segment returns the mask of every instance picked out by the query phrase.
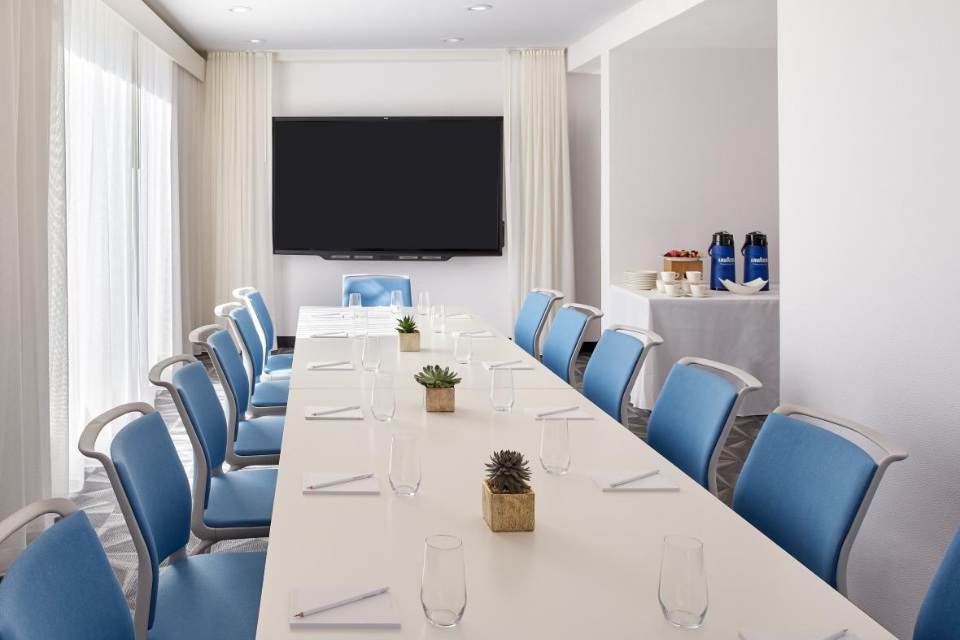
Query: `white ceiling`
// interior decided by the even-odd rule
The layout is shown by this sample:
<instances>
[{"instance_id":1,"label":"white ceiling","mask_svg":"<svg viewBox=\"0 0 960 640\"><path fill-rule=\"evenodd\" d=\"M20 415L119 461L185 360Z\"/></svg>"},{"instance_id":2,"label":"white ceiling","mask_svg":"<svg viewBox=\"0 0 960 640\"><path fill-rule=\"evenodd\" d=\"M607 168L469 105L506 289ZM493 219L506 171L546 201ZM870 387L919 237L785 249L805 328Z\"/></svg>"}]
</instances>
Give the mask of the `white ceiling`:
<instances>
[{"instance_id":1,"label":"white ceiling","mask_svg":"<svg viewBox=\"0 0 960 640\"><path fill-rule=\"evenodd\" d=\"M629 49L668 48L777 48L777 0L706 0L674 18L642 34L622 46Z\"/></svg>"},{"instance_id":2,"label":"white ceiling","mask_svg":"<svg viewBox=\"0 0 960 640\"><path fill-rule=\"evenodd\" d=\"M223 50L351 50L396 49L562 47L570 45L635 4L636 0L143 0L192 46L200 51ZM468 12L464 7L475 2L494 5L492 11ZM444 37L463 37L465 42L451 45L441 42ZM243 14L227 11L238 4L254 10ZM253 38L265 39L261 45L248 43Z\"/></svg>"}]
</instances>

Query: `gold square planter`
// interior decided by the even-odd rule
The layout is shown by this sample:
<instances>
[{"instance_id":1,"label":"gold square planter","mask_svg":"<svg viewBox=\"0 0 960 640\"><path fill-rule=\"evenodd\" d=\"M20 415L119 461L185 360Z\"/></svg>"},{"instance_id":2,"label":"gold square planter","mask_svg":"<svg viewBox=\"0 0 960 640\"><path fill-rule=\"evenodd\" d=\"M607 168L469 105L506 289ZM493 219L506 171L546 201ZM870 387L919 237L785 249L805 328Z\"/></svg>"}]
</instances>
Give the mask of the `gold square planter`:
<instances>
[{"instance_id":1,"label":"gold square planter","mask_svg":"<svg viewBox=\"0 0 960 640\"><path fill-rule=\"evenodd\" d=\"M399 352L418 352L421 350L420 343L420 332L418 331L408 333L398 333L399 339Z\"/></svg>"},{"instance_id":2,"label":"gold square planter","mask_svg":"<svg viewBox=\"0 0 960 640\"><path fill-rule=\"evenodd\" d=\"M455 398L454 387L439 388L425 387L425 401L426 411L431 412L453 412L455 409Z\"/></svg>"},{"instance_id":3,"label":"gold square planter","mask_svg":"<svg viewBox=\"0 0 960 640\"><path fill-rule=\"evenodd\" d=\"M524 532L533 531L535 526L535 495L533 491L522 494L497 494L492 492L487 481L482 480L482 498L483 518L492 532Z\"/></svg>"}]
</instances>

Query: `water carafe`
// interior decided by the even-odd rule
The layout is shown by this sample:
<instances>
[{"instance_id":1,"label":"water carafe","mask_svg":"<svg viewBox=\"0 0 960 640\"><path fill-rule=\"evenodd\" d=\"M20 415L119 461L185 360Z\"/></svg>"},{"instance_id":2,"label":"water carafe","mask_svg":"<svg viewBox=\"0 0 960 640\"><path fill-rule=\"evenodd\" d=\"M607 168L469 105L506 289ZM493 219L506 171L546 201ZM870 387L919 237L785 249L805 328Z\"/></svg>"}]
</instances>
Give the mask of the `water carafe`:
<instances>
[{"instance_id":1,"label":"water carafe","mask_svg":"<svg viewBox=\"0 0 960 640\"><path fill-rule=\"evenodd\" d=\"M728 232L722 231L714 234L712 243L708 251L711 258L711 269L710 288L714 290L726 290L720 279L725 279L736 283L736 270L735 249L733 236Z\"/></svg>"},{"instance_id":2,"label":"water carafe","mask_svg":"<svg viewBox=\"0 0 960 640\"><path fill-rule=\"evenodd\" d=\"M754 231L747 234L741 252L744 257L744 282L749 282L761 278L767 282L761 290L765 291L769 290L769 274L768 245L766 235L759 231Z\"/></svg>"}]
</instances>

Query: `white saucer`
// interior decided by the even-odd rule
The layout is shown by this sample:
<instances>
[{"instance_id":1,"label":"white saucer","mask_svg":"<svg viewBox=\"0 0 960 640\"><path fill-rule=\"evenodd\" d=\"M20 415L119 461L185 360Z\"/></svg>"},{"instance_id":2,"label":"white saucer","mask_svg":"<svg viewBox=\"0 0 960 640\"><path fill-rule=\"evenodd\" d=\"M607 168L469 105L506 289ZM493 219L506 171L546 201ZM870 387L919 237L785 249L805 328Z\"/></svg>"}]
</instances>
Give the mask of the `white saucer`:
<instances>
[{"instance_id":1,"label":"white saucer","mask_svg":"<svg viewBox=\"0 0 960 640\"><path fill-rule=\"evenodd\" d=\"M674 294L664 293L663 295L667 296L668 297L675 298L686 297L688 294L682 292L680 293Z\"/></svg>"},{"instance_id":2,"label":"white saucer","mask_svg":"<svg viewBox=\"0 0 960 640\"><path fill-rule=\"evenodd\" d=\"M690 295L689 293L689 297L698 299L705 298L709 297L709 294L696 295L691 293Z\"/></svg>"}]
</instances>

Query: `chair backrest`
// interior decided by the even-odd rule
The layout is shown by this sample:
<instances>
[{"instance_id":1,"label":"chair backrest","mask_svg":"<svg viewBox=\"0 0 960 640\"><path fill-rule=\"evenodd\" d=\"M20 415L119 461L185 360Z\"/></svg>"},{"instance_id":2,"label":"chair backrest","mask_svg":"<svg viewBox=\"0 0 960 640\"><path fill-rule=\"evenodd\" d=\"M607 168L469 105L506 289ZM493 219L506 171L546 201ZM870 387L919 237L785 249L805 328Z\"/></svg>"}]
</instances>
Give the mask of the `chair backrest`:
<instances>
[{"instance_id":1,"label":"chair backrest","mask_svg":"<svg viewBox=\"0 0 960 640\"><path fill-rule=\"evenodd\" d=\"M215 307L215 315L224 320L236 346L240 353L242 365L246 373L248 384L251 390L259 381L265 363L261 340L249 313L241 304L234 302L219 305Z\"/></svg>"},{"instance_id":2,"label":"chair backrest","mask_svg":"<svg viewBox=\"0 0 960 640\"><path fill-rule=\"evenodd\" d=\"M684 357L672 367L656 401L648 422L647 443L701 485L717 495L716 469L724 442L733 426L746 393L762 388L762 384L752 375L736 367L701 358ZM736 382L731 382L724 375Z\"/></svg>"},{"instance_id":3,"label":"chair backrest","mask_svg":"<svg viewBox=\"0 0 960 640\"><path fill-rule=\"evenodd\" d=\"M566 382L573 384L576 358L581 348L586 331L590 323L604 314L601 310L591 306L573 303L567 303L562 306L554 318L543 346L542 363Z\"/></svg>"},{"instance_id":4,"label":"chair backrest","mask_svg":"<svg viewBox=\"0 0 960 640\"><path fill-rule=\"evenodd\" d=\"M273 350L275 338L275 328L269 310L261 293L253 287L243 287L233 290L233 296L244 303L250 312L256 325L262 341L262 347L265 354L269 354Z\"/></svg>"},{"instance_id":5,"label":"chair backrest","mask_svg":"<svg viewBox=\"0 0 960 640\"><path fill-rule=\"evenodd\" d=\"M889 464L907 457L906 451L880 434L854 422L808 408L784 405L768 416L746 460L734 491L733 508L750 523L825 581L845 595L847 559L854 540L884 471ZM867 440L882 453L876 459L859 444L844 437L853 434L859 440Z\"/></svg>"},{"instance_id":6,"label":"chair backrest","mask_svg":"<svg viewBox=\"0 0 960 640\"><path fill-rule=\"evenodd\" d=\"M949 545L933 579L921 606L914 629L913 640L940 640L956 636L960 627L960 553L960 529L958 529Z\"/></svg>"},{"instance_id":7,"label":"chair backrest","mask_svg":"<svg viewBox=\"0 0 960 640\"><path fill-rule=\"evenodd\" d=\"M588 362L583 378L583 394L612 417L626 426L629 397L644 361L652 348L663 343L663 338L651 331L624 325L613 325L603 332Z\"/></svg>"},{"instance_id":8,"label":"chair backrest","mask_svg":"<svg viewBox=\"0 0 960 640\"><path fill-rule=\"evenodd\" d=\"M361 293L361 303L363 307L378 306L388 306L390 302L391 291L400 290L403 295L403 303L405 307L412 307L412 298L410 278L406 275L352 274L342 276L342 303L345 308L348 304L350 293Z\"/></svg>"},{"instance_id":9,"label":"chair backrest","mask_svg":"<svg viewBox=\"0 0 960 640\"><path fill-rule=\"evenodd\" d=\"M514 342L532 356L539 359L539 339L548 316L553 306L565 297L561 292L553 290L535 288L528 293L521 308L515 323L514 332Z\"/></svg>"},{"instance_id":10,"label":"chair backrest","mask_svg":"<svg viewBox=\"0 0 960 640\"><path fill-rule=\"evenodd\" d=\"M145 639L147 630L153 625L161 563L169 558L174 561L184 558L190 533L191 499L188 480L164 421L150 405L143 403L129 403L106 412L89 423L80 436L79 449L85 456L98 460L106 470L138 554L139 566L134 626L138 639ZM100 433L109 423L129 413L142 414L122 427L112 440L109 456L96 450L96 440Z\"/></svg>"},{"instance_id":11,"label":"chair backrest","mask_svg":"<svg viewBox=\"0 0 960 640\"><path fill-rule=\"evenodd\" d=\"M8 640L52 638L69 638L73 640L134 640L133 622L126 600L102 546L87 516L68 500L57 498L29 504L0 522L0 542L36 518L49 513L60 515L62 519L33 540L17 557L0 583L0 637Z\"/></svg>"},{"instance_id":12,"label":"chair backrest","mask_svg":"<svg viewBox=\"0 0 960 640\"><path fill-rule=\"evenodd\" d=\"M228 414L227 423L235 427L238 421L244 418L249 407L251 390L248 374L234 341L229 332L216 325L206 325L192 331L188 337L191 342L209 355L227 396Z\"/></svg>"}]
</instances>

